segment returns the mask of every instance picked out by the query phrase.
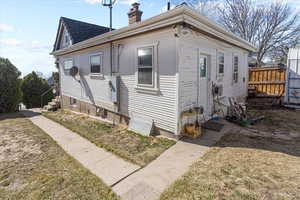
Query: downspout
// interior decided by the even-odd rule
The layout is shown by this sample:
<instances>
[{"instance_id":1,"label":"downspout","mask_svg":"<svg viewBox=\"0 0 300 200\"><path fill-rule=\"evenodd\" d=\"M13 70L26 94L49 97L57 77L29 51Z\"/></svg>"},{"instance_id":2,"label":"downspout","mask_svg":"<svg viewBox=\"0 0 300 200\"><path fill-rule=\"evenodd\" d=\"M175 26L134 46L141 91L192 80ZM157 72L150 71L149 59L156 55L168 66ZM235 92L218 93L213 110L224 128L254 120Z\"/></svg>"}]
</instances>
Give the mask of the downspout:
<instances>
[{"instance_id":1,"label":"downspout","mask_svg":"<svg viewBox=\"0 0 300 200\"><path fill-rule=\"evenodd\" d=\"M59 58L55 57L55 65L58 70L59 76L59 84L58 82L59 86L59 92L61 105L60 105L62 109L63 101L62 91L61 76L61 71L59 63Z\"/></svg>"},{"instance_id":2,"label":"downspout","mask_svg":"<svg viewBox=\"0 0 300 200\"><path fill-rule=\"evenodd\" d=\"M112 56L113 50L113 43L111 40L110 45L110 74L112 78L113 72L113 62L112 64L113 58L113 54ZM110 33L112 30L112 2L109 7L110 11Z\"/></svg>"}]
</instances>

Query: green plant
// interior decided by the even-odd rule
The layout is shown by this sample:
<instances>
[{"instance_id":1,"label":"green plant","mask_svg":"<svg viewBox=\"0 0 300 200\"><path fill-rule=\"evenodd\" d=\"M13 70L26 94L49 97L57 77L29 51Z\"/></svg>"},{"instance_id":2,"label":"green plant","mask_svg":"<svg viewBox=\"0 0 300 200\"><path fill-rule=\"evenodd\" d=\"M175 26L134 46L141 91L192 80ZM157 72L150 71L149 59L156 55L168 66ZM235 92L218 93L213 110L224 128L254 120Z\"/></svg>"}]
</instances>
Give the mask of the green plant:
<instances>
[{"instance_id":1,"label":"green plant","mask_svg":"<svg viewBox=\"0 0 300 200\"><path fill-rule=\"evenodd\" d=\"M0 113L11 112L15 111L18 104L20 103L21 99L21 93L20 87L21 79L20 81L19 77L21 74L17 68L7 59L3 58L0 57Z\"/></svg>"},{"instance_id":2,"label":"green plant","mask_svg":"<svg viewBox=\"0 0 300 200\"><path fill-rule=\"evenodd\" d=\"M23 102L26 107L27 108L31 108L40 107L41 105L41 95L46 92L50 91L44 95L43 98L43 106L45 105L54 98L53 92L48 90L50 90L50 86L48 84L46 80L38 76L36 72L32 72L23 78L22 84L21 87L23 94L22 102Z\"/></svg>"}]
</instances>

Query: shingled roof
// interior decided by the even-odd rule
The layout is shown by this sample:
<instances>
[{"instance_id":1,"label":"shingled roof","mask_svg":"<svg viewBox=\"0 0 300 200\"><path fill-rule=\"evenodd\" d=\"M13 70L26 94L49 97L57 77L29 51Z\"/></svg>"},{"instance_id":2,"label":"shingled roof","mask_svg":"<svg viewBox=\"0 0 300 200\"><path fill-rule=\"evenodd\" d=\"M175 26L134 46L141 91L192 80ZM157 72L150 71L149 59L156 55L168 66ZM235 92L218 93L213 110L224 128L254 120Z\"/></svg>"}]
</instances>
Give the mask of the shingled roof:
<instances>
[{"instance_id":1,"label":"shingled roof","mask_svg":"<svg viewBox=\"0 0 300 200\"><path fill-rule=\"evenodd\" d=\"M75 44L80 42L91 38L105 33L110 31L111 30L107 27L105 27L80 21L64 17L61 17L60 20L60 25L63 24L67 30L72 40L72 44ZM57 38L55 43L54 50L57 50L57 46L56 43L59 43L60 42L58 38ZM57 36L58 37L59 36L59 32Z\"/></svg>"}]
</instances>

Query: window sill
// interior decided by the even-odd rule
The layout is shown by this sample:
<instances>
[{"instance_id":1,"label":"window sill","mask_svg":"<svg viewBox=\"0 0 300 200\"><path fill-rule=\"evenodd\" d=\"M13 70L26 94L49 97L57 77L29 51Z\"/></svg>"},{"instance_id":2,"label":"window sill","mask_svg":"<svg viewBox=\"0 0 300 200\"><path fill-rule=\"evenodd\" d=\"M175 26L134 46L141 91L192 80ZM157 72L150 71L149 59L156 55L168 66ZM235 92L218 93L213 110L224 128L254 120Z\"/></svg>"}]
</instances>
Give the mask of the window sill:
<instances>
[{"instance_id":1,"label":"window sill","mask_svg":"<svg viewBox=\"0 0 300 200\"><path fill-rule=\"evenodd\" d=\"M160 92L159 88L151 88L138 86L134 88L136 89L135 90L140 93L144 93L149 94L158 95Z\"/></svg>"}]
</instances>

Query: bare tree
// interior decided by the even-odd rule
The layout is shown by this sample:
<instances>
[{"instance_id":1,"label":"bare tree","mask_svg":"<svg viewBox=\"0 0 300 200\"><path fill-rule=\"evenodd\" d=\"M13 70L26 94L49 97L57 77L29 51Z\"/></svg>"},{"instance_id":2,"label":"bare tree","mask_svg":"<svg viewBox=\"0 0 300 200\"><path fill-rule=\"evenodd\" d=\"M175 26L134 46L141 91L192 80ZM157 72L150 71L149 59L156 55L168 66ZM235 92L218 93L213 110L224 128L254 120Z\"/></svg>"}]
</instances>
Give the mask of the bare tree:
<instances>
[{"instance_id":1,"label":"bare tree","mask_svg":"<svg viewBox=\"0 0 300 200\"><path fill-rule=\"evenodd\" d=\"M225 28L257 46L257 58L258 64L261 64L263 59L267 56L276 59L286 56L286 49L300 44L300 23L298 14L293 14L287 4L277 2L262 6L258 6L251 0L225 0L224 6L219 8L219 21Z\"/></svg>"},{"instance_id":2,"label":"bare tree","mask_svg":"<svg viewBox=\"0 0 300 200\"><path fill-rule=\"evenodd\" d=\"M212 19L216 19L216 17L218 13L218 9L217 9L220 3L220 1L218 0L172 0L171 2L176 5L178 5L182 3L185 3L191 7L192 7L199 11L199 13L200 13L205 16Z\"/></svg>"}]
</instances>

